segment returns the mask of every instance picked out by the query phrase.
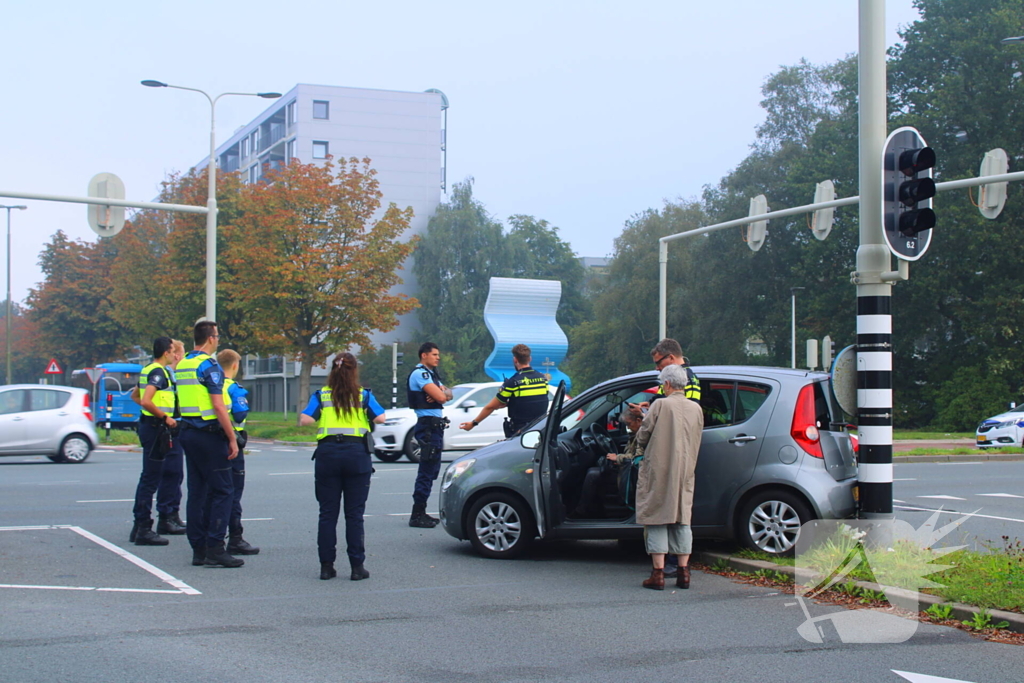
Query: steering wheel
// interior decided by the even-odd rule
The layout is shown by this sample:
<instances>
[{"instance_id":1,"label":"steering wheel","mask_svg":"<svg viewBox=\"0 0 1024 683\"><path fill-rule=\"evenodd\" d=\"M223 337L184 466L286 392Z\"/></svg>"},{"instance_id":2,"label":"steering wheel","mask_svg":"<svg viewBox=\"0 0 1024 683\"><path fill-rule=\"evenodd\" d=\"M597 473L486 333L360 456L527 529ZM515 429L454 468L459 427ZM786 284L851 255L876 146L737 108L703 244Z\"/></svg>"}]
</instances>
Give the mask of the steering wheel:
<instances>
[{"instance_id":1,"label":"steering wheel","mask_svg":"<svg viewBox=\"0 0 1024 683\"><path fill-rule=\"evenodd\" d=\"M588 426L583 439L586 446L598 452L603 461L605 454L610 453L615 451L615 445L611 438L604 434L599 432L597 428L596 422Z\"/></svg>"}]
</instances>

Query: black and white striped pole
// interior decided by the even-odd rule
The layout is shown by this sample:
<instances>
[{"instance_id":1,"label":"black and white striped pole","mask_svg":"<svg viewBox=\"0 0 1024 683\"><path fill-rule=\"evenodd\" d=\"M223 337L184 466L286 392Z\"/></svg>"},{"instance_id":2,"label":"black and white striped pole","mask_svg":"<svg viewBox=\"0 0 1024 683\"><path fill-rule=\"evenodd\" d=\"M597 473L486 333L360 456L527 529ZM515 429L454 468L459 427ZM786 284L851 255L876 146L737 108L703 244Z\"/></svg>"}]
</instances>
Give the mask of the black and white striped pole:
<instances>
[{"instance_id":1,"label":"black and white striped pole","mask_svg":"<svg viewBox=\"0 0 1024 683\"><path fill-rule=\"evenodd\" d=\"M890 251L884 240L881 209L883 200L881 153L885 142L887 127L885 17L885 0L859 0L859 244L853 281L857 287L857 411L860 444L858 462L861 517L868 519L891 518L893 512L892 493L893 470L892 463L892 347L891 282L882 279L890 270Z\"/></svg>"},{"instance_id":2,"label":"black and white striped pole","mask_svg":"<svg viewBox=\"0 0 1024 683\"><path fill-rule=\"evenodd\" d=\"M392 409L397 409L397 378L398 356L398 343L394 342L392 345L392 368L393 372L392 391L392 398L391 405Z\"/></svg>"}]
</instances>

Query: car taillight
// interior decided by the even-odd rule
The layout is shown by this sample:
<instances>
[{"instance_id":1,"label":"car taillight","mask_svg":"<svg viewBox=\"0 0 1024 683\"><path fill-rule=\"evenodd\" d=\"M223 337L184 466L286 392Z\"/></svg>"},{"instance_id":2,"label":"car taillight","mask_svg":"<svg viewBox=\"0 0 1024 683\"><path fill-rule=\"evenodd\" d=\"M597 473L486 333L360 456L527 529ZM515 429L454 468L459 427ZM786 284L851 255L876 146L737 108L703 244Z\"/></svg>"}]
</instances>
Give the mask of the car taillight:
<instances>
[{"instance_id":1,"label":"car taillight","mask_svg":"<svg viewBox=\"0 0 1024 683\"><path fill-rule=\"evenodd\" d=\"M802 388L798 396L791 429L791 435L800 447L811 456L823 458L823 454L820 442L820 437L816 421L814 385L808 384Z\"/></svg>"},{"instance_id":2,"label":"car taillight","mask_svg":"<svg viewBox=\"0 0 1024 683\"><path fill-rule=\"evenodd\" d=\"M854 454L859 453L859 438L855 435L850 435L852 446Z\"/></svg>"},{"instance_id":3,"label":"car taillight","mask_svg":"<svg viewBox=\"0 0 1024 683\"><path fill-rule=\"evenodd\" d=\"M94 419L93 418L90 407L90 399L88 393L83 396L83 401L82 412L90 422Z\"/></svg>"}]
</instances>

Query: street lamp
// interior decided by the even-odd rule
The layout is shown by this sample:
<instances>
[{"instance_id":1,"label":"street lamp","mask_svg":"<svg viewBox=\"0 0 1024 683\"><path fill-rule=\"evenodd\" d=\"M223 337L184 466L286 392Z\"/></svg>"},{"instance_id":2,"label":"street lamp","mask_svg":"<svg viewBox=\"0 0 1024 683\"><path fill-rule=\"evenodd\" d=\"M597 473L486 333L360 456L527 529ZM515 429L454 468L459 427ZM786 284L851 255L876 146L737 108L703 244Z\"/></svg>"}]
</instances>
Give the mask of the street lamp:
<instances>
[{"instance_id":1,"label":"street lamp","mask_svg":"<svg viewBox=\"0 0 1024 683\"><path fill-rule=\"evenodd\" d=\"M11 324L12 312L11 289L11 210L26 210L28 207L24 205L18 205L12 206L0 205L0 209L6 209L7 213L6 262L6 315L5 320L6 342L6 384L12 384L11 357Z\"/></svg>"},{"instance_id":2,"label":"street lamp","mask_svg":"<svg viewBox=\"0 0 1024 683\"><path fill-rule=\"evenodd\" d=\"M806 289L804 287L791 287L792 308L791 329L791 367L795 369L796 367L796 292Z\"/></svg>"},{"instance_id":3,"label":"street lamp","mask_svg":"<svg viewBox=\"0 0 1024 683\"><path fill-rule=\"evenodd\" d=\"M208 179L209 183L208 196L206 268L206 320L216 320L216 233L217 223L216 178L215 109L218 100L225 95L252 96L270 99L280 98L282 93L270 92L250 93L228 92L212 97L201 89L172 85L154 80L144 80L140 83L147 87L180 89L199 93L207 97L211 107L210 152L208 160Z\"/></svg>"},{"instance_id":4,"label":"street lamp","mask_svg":"<svg viewBox=\"0 0 1024 683\"><path fill-rule=\"evenodd\" d=\"M1002 44L1006 44L1019 43L1024 42L1024 36L1017 36L1015 37L1009 37L1005 38L1000 41Z\"/></svg>"}]
</instances>

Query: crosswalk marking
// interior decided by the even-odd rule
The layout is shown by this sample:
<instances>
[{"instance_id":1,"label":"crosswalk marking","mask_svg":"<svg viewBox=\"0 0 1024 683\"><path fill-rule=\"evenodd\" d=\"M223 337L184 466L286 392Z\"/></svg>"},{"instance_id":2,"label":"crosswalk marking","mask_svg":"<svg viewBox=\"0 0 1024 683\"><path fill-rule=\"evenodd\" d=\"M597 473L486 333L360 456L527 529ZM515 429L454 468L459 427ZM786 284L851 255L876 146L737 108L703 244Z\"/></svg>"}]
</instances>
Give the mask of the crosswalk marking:
<instances>
[{"instance_id":1,"label":"crosswalk marking","mask_svg":"<svg viewBox=\"0 0 1024 683\"><path fill-rule=\"evenodd\" d=\"M966 501L966 499L959 497L944 495L924 495L915 497L919 498L936 499L949 500L962 501Z\"/></svg>"},{"instance_id":2,"label":"crosswalk marking","mask_svg":"<svg viewBox=\"0 0 1024 683\"><path fill-rule=\"evenodd\" d=\"M1013 494L1001 493L989 493L985 494L978 494L976 495L987 497L1012 498L1022 499L1024 496L1017 495Z\"/></svg>"}]
</instances>

